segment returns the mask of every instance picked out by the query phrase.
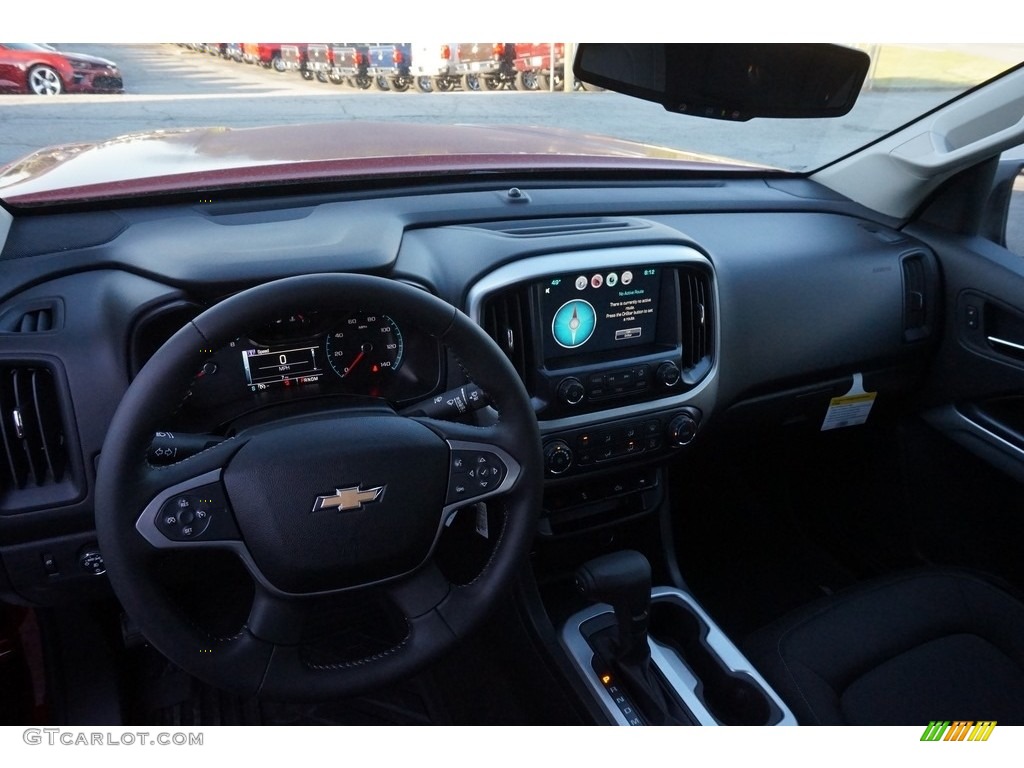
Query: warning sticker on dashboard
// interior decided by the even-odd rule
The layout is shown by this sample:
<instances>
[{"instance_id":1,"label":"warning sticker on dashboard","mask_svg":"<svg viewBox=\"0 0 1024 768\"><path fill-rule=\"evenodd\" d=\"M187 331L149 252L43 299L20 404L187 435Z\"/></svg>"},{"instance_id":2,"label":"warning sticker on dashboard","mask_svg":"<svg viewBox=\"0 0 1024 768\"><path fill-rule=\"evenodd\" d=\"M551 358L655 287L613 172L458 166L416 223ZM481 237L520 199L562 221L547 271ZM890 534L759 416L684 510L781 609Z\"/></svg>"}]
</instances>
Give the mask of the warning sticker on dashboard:
<instances>
[{"instance_id":1,"label":"warning sticker on dashboard","mask_svg":"<svg viewBox=\"0 0 1024 768\"><path fill-rule=\"evenodd\" d=\"M866 392L863 388L863 382L861 373L855 373L851 391L842 396L832 398L821 427L821 431L859 425L866 422L876 398L877 392Z\"/></svg>"}]
</instances>

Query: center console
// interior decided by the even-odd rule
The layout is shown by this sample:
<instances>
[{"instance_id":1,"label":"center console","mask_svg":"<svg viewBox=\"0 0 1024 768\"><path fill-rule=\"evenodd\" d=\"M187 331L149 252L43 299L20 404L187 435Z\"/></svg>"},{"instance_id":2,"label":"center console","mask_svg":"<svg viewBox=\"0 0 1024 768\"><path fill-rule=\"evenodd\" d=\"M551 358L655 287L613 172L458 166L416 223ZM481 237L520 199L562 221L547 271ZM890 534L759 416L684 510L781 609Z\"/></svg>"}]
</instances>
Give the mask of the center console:
<instances>
[{"instance_id":1,"label":"center console","mask_svg":"<svg viewBox=\"0 0 1024 768\"><path fill-rule=\"evenodd\" d=\"M596 571L576 583L590 582L590 606L578 611L578 600L562 593L567 568L576 567L580 553L606 551L618 537L644 537L654 545L670 507L666 486L666 461L698 438L704 416L716 408L718 342L715 276L711 262L696 249L682 245L638 245L564 252L521 258L487 275L469 291L469 313L501 347L517 369L531 397L540 425L547 478L535 568L547 583L548 615L562 627L560 639L574 672L608 719L619 724L796 724L790 711L687 591L671 587L650 588L650 564L637 552L601 556ZM625 561L626 583L617 585ZM643 571L647 580L629 581Z\"/></svg>"},{"instance_id":2,"label":"center console","mask_svg":"<svg viewBox=\"0 0 1024 768\"><path fill-rule=\"evenodd\" d=\"M699 725L796 725L796 720L785 704L695 600L684 590L667 587L650 588L650 566L639 552L622 551L600 557L583 565L577 572L576 586L590 598L601 601L571 616L562 627L560 640L576 673L609 720L623 726L680 724Z\"/></svg>"}]
</instances>

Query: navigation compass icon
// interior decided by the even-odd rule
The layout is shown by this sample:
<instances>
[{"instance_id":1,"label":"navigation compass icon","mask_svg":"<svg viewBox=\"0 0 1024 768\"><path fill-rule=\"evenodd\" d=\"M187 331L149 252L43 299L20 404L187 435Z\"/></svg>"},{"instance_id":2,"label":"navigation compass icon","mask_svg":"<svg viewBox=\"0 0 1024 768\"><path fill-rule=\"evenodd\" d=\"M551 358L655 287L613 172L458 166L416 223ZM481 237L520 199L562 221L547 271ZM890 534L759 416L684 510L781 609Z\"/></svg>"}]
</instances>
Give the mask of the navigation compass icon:
<instances>
[{"instance_id":1,"label":"navigation compass icon","mask_svg":"<svg viewBox=\"0 0 1024 768\"><path fill-rule=\"evenodd\" d=\"M569 349L580 347L588 341L592 336L596 327L596 312L594 308L589 302L579 299L574 299L563 304L556 312L552 321L552 334L556 342L562 347Z\"/></svg>"}]
</instances>

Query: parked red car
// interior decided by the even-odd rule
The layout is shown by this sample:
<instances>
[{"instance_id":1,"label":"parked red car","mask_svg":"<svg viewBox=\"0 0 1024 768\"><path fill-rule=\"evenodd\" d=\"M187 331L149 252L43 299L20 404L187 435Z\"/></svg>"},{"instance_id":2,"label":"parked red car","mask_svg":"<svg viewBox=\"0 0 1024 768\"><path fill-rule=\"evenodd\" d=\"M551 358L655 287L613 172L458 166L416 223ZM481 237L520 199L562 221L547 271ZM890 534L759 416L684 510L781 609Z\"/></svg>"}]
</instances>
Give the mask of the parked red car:
<instances>
[{"instance_id":1,"label":"parked red car","mask_svg":"<svg viewBox=\"0 0 1024 768\"><path fill-rule=\"evenodd\" d=\"M123 92L123 80L118 66L112 61L88 55L61 51L35 43L0 43L0 91L49 95L55 95L67 92Z\"/></svg>"}]
</instances>

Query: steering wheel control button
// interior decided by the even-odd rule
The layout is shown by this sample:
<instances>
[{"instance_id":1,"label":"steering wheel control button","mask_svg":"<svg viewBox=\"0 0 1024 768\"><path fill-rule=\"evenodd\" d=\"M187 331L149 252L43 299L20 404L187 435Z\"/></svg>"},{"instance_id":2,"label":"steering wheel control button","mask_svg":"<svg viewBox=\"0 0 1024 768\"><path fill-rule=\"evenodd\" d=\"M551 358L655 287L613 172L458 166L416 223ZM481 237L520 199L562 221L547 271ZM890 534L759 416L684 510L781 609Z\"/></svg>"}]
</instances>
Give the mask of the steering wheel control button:
<instances>
[{"instance_id":1,"label":"steering wheel control button","mask_svg":"<svg viewBox=\"0 0 1024 768\"><path fill-rule=\"evenodd\" d=\"M487 451L453 450L451 456L451 474L447 503L451 504L489 492L499 487L507 474L507 468L498 456Z\"/></svg>"},{"instance_id":2,"label":"steering wheel control button","mask_svg":"<svg viewBox=\"0 0 1024 768\"><path fill-rule=\"evenodd\" d=\"M166 537L176 541L183 541L197 538L206 531L212 518L210 502L202 499L196 492L188 494L176 496L166 501L159 512L158 527ZM203 515L197 520L197 513L201 510Z\"/></svg>"},{"instance_id":3,"label":"steering wheel control button","mask_svg":"<svg viewBox=\"0 0 1024 768\"><path fill-rule=\"evenodd\" d=\"M207 540L239 539L239 534L233 520L227 510L227 502L219 484L209 484L169 498L161 506L156 519L156 527L168 539L179 542Z\"/></svg>"}]
</instances>

